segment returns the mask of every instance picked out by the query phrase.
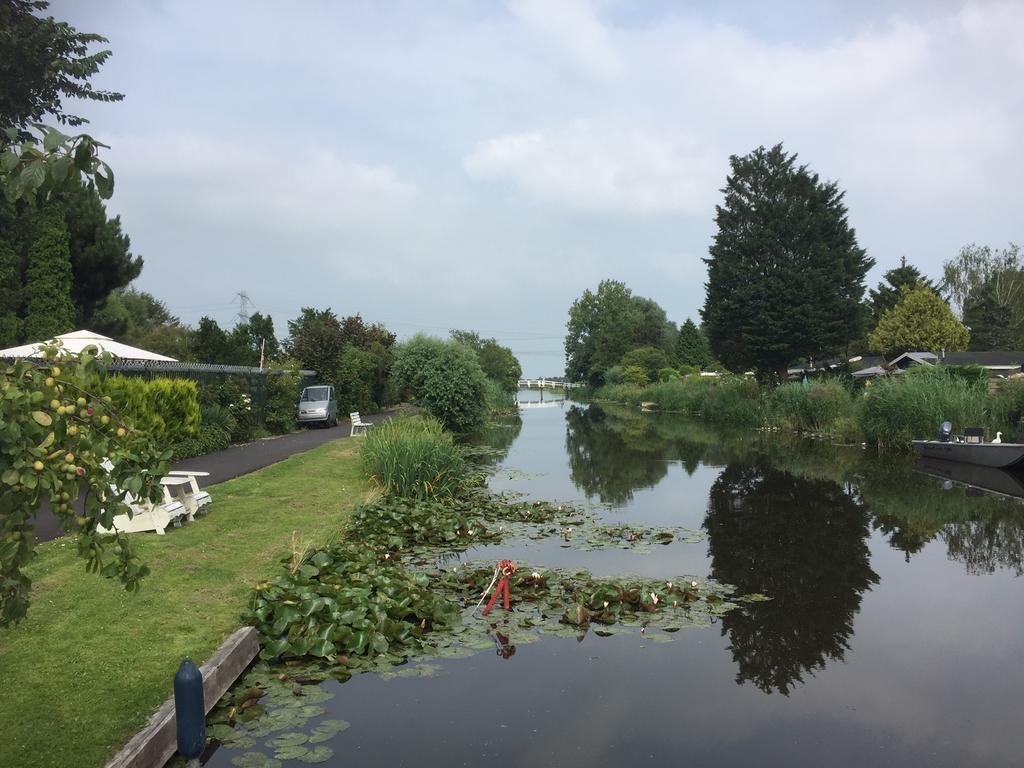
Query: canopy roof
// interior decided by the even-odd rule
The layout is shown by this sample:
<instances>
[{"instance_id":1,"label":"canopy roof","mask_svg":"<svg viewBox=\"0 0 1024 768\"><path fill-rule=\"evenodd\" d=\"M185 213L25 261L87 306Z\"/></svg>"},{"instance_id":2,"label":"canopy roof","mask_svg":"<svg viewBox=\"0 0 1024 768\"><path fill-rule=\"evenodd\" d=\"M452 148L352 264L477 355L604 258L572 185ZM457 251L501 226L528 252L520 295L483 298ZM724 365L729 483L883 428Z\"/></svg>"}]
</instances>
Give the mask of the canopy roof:
<instances>
[{"instance_id":1,"label":"canopy roof","mask_svg":"<svg viewBox=\"0 0 1024 768\"><path fill-rule=\"evenodd\" d=\"M39 351L43 345L58 343L63 349L78 354L88 346L95 346L101 351L108 352L117 358L125 360L143 360L175 362L174 358L161 355L142 349L121 343L109 338L87 330L80 330L57 336L49 342L39 342L0 350L0 358L31 358L40 356Z\"/></svg>"}]
</instances>

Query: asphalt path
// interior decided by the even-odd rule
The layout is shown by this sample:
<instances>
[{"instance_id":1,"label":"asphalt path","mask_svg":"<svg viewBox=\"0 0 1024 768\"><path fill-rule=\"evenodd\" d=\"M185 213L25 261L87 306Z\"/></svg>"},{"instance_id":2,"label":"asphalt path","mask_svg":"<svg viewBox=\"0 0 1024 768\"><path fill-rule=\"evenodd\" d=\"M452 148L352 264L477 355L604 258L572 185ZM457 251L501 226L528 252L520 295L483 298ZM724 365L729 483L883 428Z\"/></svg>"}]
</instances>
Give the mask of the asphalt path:
<instances>
[{"instance_id":1,"label":"asphalt path","mask_svg":"<svg viewBox=\"0 0 1024 768\"><path fill-rule=\"evenodd\" d=\"M188 469L209 472L210 476L201 480L202 487L219 483L257 470L339 438L348 438L350 434L350 422L347 418L332 428L311 428L295 433L256 441L231 447L224 450L170 464L172 470ZM64 534L56 517L45 500L36 515L34 535L37 542L49 541ZM387 413L367 418L370 423L378 422L389 417ZM75 505L81 515L82 501Z\"/></svg>"}]
</instances>

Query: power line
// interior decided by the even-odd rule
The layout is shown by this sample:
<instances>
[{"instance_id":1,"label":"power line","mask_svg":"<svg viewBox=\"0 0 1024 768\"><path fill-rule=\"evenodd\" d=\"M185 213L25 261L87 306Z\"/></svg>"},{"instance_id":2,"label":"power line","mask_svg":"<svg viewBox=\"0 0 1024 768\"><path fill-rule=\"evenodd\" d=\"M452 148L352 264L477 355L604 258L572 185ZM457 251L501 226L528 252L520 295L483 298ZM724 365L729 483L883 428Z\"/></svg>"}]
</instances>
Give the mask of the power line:
<instances>
[{"instance_id":1,"label":"power line","mask_svg":"<svg viewBox=\"0 0 1024 768\"><path fill-rule=\"evenodd\" d=\"M250 299L246 291L242 290L235 295L239 300L239 311L237 314L237 324L244 325L248 323L251 315L250 308Z\"/></svg>"}]
</instances>

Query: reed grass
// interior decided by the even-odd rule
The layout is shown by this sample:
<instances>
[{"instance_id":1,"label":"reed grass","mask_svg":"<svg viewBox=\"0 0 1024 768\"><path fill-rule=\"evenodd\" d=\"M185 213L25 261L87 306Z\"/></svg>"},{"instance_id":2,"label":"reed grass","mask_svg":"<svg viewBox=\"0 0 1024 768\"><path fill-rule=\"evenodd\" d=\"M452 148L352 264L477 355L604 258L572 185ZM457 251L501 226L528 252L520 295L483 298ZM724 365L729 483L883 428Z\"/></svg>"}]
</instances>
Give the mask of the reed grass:
<instances>
[{"instance_id":1,"label":"reed grass","mask_svg":"<svg viewBox=\"0 0 1024 768\"><path fill-rule=\"evenodd\" d=\"M868 383L862 390L855 390L853 383L835 379L786 384L767 390L748 377L731 376L714 379L692 376L642 387L621 384L603 387L596 392L594 398L636 406L645 401L656 402L658 410L679 412L699 416L716 425L737 427L768 426L788 431L828 435L840 442L866 442L884 449L909 448L910 440L931 437L941 422L951 420L956 431L971 426L987 427L992 434L1002 430L1005 441L1020 433L1024 408L1024 379L1003 380L994 395L989 393L987 377L971 369L951 367L919 368Z\"/></svg>"},{"instance_id":2,"label":"reed grass","mask_svg":"<svg viewBox=\"0 0 1024 768\"><path fill-rule=\"evenodd\" d=\"M882 448L906 446L912 439L931 438L940 424L946 420L952 421L956 430L971 426L995 426L999 420L995 399L989 396L986 382L979 379L968 379L937 368L920 367L912 369L901 375L878 380L866 388L860 407L859 421L867 441Z\"/></svg>"},{"instance_id":3,"label":"reed grass","mask_svg":"<svg viewBox=\"0 0 1024 768\"><path fill-rule=\"evenodd\" d=\"M465 474L465 459L462 451L455 443L451 434L444 431L440 422L429 416L401 416L382 424L369 431L364 440L361 455L364 469L380 490L387 495L415 499L450 498L461 487Z\"/></svg>"}]
</instances>

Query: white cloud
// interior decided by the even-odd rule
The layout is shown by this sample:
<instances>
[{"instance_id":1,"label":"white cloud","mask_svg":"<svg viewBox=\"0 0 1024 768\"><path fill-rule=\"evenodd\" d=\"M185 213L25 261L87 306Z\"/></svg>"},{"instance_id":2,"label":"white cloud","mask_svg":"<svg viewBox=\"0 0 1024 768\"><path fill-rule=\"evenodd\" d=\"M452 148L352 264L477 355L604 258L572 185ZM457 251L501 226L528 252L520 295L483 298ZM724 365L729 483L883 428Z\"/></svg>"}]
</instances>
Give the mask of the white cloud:
<instances>
[{"instance_id":1,"label":"white cloud","mask_svg":"<svg viewBox=\"0 0 1024 768\"><path fill-rule=\"evenodd\" d=\"M533 132L505 134L482 142L464 160L464 168L471 177L479 180L512 179L541 200L583 212L706 215L711 209L721 174L720 152L711 151L699 142L682 133L657 135L641 130L606 126L587 121L575 121L565 125Z\"/></svg>"},{"instance_id":2,"label":"white cloud","mask_svg":"<svg viewBox=\"0 0 1024 768\"><path fill-rule=\"evenodd\" d=\"M597 78L612 78L621 74L622 66L620 55L611 40L609 30L600 20L593 4L587 0L511 0L510 7L514 14L558 53L564 56L585 74Z\"/></svg>"},{"instance_id":3,"label":"white cloud","mask_svg":"<svg viewBox=\"0 0 1024 768\"><path fill-rule=\"evenodd\" d=\"M188 209L196 221L205 220L257 230L276 229L334 232L353 226L379 226L390 216L406 213L406 205L418 195L415 185L400 178L395 169L385 165L370 165L349 161L326 149L291 145L287 152L278 152L251 138L228 142L193 133L169 133L146 137L130 136L109 138L111 163L132 183L174 194L179 209Z\"/></svg>"}]
</instances>

